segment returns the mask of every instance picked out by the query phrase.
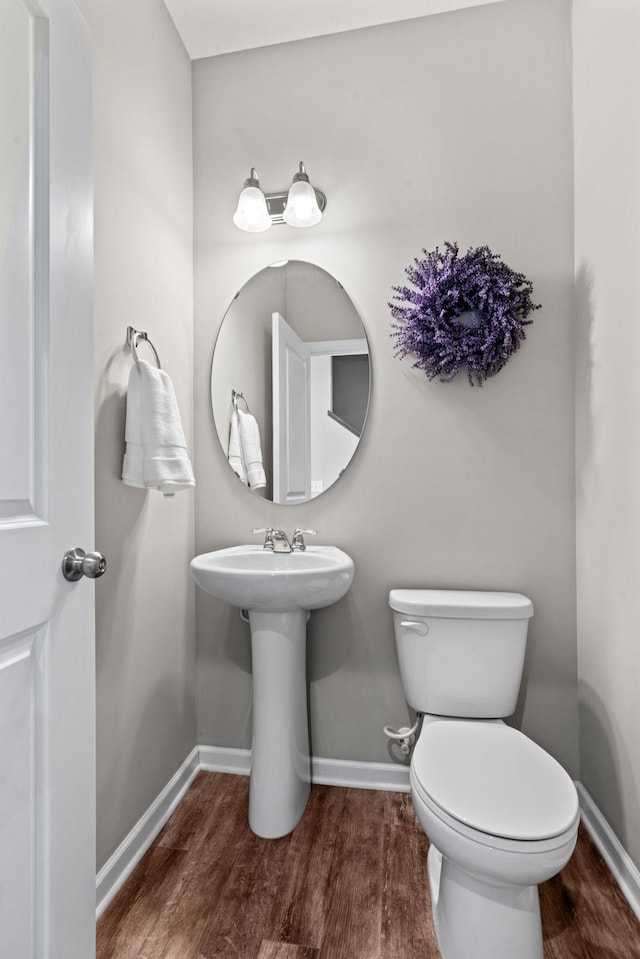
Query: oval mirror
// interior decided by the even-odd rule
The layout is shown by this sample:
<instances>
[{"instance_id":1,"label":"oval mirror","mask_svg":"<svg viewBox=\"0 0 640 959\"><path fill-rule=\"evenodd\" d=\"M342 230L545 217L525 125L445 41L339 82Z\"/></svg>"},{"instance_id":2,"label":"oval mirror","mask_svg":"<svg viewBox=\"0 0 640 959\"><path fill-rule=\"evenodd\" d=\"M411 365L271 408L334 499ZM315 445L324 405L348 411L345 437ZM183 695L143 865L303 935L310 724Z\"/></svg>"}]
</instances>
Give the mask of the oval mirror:
<instances>
[{"instance_id":1,"label":"oval mirror","mask_svg":"<svg viewBox=\"0 0 640 959\"><path fill-rule=\"evenodd\" d=\"M244 285L227 310L215 344L211 377L211 398L215 428L226 458L241 482L260 495L282 505L304 503L334 485L355 453L366 419L371 381L368 346L364 327L354 305L338 281L321 268L303 261L281 261L262 270Z\"/></svg>"}]
</instances>

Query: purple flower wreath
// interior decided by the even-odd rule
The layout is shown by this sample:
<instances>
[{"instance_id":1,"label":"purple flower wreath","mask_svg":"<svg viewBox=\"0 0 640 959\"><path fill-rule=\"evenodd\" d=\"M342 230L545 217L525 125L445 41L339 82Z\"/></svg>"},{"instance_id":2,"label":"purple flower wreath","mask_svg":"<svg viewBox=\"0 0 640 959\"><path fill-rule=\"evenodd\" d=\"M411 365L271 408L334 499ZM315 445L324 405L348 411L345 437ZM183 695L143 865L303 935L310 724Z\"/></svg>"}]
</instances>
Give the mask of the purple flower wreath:
<instances>
[{"instance_id":1,"label":"purple flower wreath","mask_svg":"<svg viewBox=\"0 0 640 959\"><path fill-rule=\"evenodd\" d=\"M526 317L541 306L532 302L533 285L523 274L515 272L486 246L471 248L461 257L457 244L446 242L444 250L424 251L425 259L417 258L405 271L413 287L393 286L396 301L389 304L393 318L401 322L392 324L396 345L395 355L402 358L409 354L418 356L413 366L423 370L430 379L452 380L465 364L470 384L482 386L484 380L496 374L519 347L525 336L525 326L531 323Z\"/></svg>"}]
</instances>

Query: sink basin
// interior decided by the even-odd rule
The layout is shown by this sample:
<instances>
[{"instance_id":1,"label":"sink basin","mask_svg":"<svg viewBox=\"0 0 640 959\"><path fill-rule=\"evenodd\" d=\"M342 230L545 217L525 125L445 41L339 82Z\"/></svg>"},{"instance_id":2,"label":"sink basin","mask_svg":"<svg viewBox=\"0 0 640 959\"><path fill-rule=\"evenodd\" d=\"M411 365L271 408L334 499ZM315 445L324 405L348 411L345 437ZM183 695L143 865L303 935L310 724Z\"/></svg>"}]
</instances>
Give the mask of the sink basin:
<instances>
[{"instance_id":1,"label":"sink basin","mask_svg":"<svg viewBox=\"0 0 640 959\"><path fill-rule=\"evenodd\" d=\"M345 595L353 581L354 567L352 559L338 548L329 546L309 546L306 550L287 553L272 552L255 545L242 545L214 551L196 556L191 563L192 574L196 582L203 590L235 607L263 611L312 610L333 604Z\"/></svg>"}]
</instances>

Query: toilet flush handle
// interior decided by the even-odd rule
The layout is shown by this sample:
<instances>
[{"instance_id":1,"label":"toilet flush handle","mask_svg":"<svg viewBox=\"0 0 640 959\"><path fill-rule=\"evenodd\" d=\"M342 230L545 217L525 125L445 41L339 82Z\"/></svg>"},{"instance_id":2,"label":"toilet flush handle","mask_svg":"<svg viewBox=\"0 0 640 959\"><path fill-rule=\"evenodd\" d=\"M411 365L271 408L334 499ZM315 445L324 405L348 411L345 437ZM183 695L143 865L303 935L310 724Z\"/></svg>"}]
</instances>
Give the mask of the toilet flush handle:
<instances>
[{"instance_id":1,"label":"toilet flush handle","mask_svg":"<svg viewBox=\"0 0 640 959\"><path fill-rule=\"evenodd\" d=\"M404 628L411 630L421 635L426 635L429 630L428 624L424 622L416 621L401 621L400 626Z\"/></svg>"}]
</instances>

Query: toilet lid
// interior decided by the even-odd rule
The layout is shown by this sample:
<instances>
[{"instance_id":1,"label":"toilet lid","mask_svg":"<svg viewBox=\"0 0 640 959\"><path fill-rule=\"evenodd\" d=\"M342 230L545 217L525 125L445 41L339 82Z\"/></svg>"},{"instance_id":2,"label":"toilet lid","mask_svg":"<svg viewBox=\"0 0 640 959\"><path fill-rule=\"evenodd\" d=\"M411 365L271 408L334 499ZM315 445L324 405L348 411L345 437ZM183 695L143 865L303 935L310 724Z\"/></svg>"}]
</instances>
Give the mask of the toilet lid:
<instances>
[{"instance_id":1,"label":"toilet lid","mask_svg":"<svg viewBox=\"0 0 640 959\"><path fill-rule=\"evenodd\" d=\"M441 809L459 822L479 831L508 839L541 840L560 835L572 826L578 814L578 801L576 789L568 774L550 755L517 730L497 722L453 720L436 720L424 728L415 747L412 764L415 779L427 796Z\"/></svg>"}]
</instances>

